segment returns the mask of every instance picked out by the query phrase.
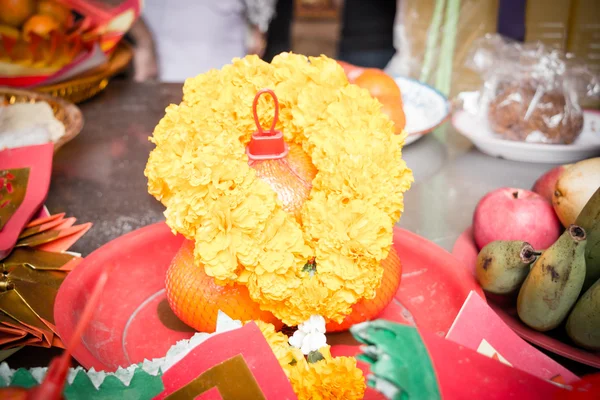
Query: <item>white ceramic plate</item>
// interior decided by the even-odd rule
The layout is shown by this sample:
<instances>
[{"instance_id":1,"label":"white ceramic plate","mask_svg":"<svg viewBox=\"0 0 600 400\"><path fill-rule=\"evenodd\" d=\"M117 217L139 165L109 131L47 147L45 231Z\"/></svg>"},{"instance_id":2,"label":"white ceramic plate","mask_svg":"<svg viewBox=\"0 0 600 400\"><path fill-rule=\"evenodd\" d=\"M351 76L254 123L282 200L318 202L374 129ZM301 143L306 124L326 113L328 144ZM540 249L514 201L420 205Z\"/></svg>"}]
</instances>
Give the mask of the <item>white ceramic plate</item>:
<instances>
[{"instance_id":1,"label":"white ceramic plate","mask_svg":"<svg viewBox=\"0 0 600 400\"><path fill-rule=\"evenodd\" d=\"M453 112L452 124L459 132L471 140L476 147L482 152L495 157L499 157L510 160L529 162L559 164L570 163L592 157L600 154L600 112L593 110L584 110L584 126L582 132L575 142L569 145L532 143L505 140L491 130L487 121L464 110Z\"/></svg>"},{"instance_id":2,"label":"white ceramic plate","mask_svg":"<svg viewBox=\"0 0 600 400\"><path fill-rule=\"evenodd\" d=\"M450 114L450 105L447 98L441 93L432 87L422 82L411 78L396 76L394 78L402 93L403 106L406 118L406 130L408 134L405 145L412 143L419 139L424 135L430 132L447 120Z\"/></svg>"}]
</instances>

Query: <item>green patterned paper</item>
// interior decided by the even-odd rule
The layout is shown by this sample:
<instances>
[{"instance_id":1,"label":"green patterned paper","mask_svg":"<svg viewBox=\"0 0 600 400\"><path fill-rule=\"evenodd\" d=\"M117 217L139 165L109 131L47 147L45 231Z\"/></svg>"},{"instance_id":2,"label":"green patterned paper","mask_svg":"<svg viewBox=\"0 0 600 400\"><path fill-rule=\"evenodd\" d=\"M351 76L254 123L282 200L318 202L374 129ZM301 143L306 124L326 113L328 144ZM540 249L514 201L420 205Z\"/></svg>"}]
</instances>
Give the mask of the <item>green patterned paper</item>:
<instances>
[{"instance_id":1,"label":"green patterned paper","mask_svg":"<svg viewBox=\"0 0 600 400\"><path fill-rule=\"evenodd\" d=\"M219 310L217 322L216 332L211 334L205 333L196 333L192 338L179 341L170 348L165 357L147 360L142 363L132 365L125 369L119 368L115 373L108 373L92 369L86 372L82 367L69 370L66 386L63 393L66 400L149 400L163 392L162 371L166 371L196 347L212 336L224 332L241 327L243 323L232 319ZM15 386L29 388L36 385L42 381L48 368L10 369L6 362L1 362L0 367L0 388Z\"/></svg>"},{"instance_id":2,"label":"green patterned paper","mask_svg":"<svg viewBox=\"0 0 600 400\"><path fill-rule=\"evenodd\" d=\"M111 399L130 400L150 400L164 390L160 372L146 371L141 363L125 369L121 369L115 373L106 373L91 371L87 373L82 368L71 369L64 391L65 400L107 400ZM6 363L1 363L0 368L0 387L14 386L30 388L38 384L46 372L46 368L23 369L11 370Z\"/></svg>"},{"instance_id":3,"label":"green patterned paper","mask_svg":"<svg viewBox=\"0 0 600 400\"><path fill-rule=\"evenodd\" d=\"M413 327L398 324L383 320L376 320L355 325L349 329L358 341L367 345L357 358L369 364L373 375L368 377L368 384L385 395L391 400L424 399L429 399L433 400L441 398L433 365L426 348L417 330Z\"/></svg>"}]
</instances>

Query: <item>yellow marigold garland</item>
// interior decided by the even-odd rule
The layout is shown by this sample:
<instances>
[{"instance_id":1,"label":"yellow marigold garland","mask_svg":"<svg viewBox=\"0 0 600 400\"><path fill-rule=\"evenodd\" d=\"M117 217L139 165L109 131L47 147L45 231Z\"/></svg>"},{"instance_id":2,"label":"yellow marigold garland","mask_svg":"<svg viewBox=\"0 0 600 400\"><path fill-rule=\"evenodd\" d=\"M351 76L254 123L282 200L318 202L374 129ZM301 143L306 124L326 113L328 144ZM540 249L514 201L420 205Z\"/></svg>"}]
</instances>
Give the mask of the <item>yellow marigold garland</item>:
<instances>
[{"instance_id":1,"label":"yellow marigold garland","mask_svg":"<svg viewBox=\"0 0 600 400\"><path fill-rule=\"evenodd\" d=\"M329 345L320 349L319 352L323 355L324 359L313 363L308 363L304 358L294 366L290 370L288 377L299 400L328 400L333 399L358 400L363 399L366 386L362 372L356 365L356 359L353 357L332 357L329 351Z\"/></svg>"},{"instance_id":2,"label":"yellow marigold garland","mask_svg":"<svg viewBox=\"0 0 600 400\"><path fill-rule=\"evenodd\" d=\"M179 105L170 105L151 138L157 147L151 152L145 171L150 192L166 206L167 225L195 242L195 262L204 266L207 274L222 283L241 283L248 287L251 298L291 327L316 314L340 322L351 310L351 306L362 298L374 298L383 272L380 262L387 256L392 240L392 227L403 211L403 194L413 182L412 174L400 156L405 134L394 135L392 122L380 110L381 104L365 90L348 83L342 68L334 60L324 56L309 57L283 52L269 64L254 56L233 60L232 64L187 80L184 85L183 100ZM301 224L283 210L275 192L248 166L245 148L255 127L252 112L252 102L257 92L264 88L274 89L280 104L279 121L276 128L284 133L286 141L300 144L318 170L309 199L303 204ZM263 126L269 126L274 112L272 101L264 95L258 102L258 114ZM314 257L317 267L313 275L303 267Z\"/></svg>"},{"instance_id":3,"label":"yellow marigold garland","mask_svg":"<svg viewBox=\"0 0 600 400\"><path fill-rule=\"evenodd\" d=\"M289 345L287 336L280 332L276 332L273 325L259 321L252 321L257 324L269 344L290 382L299 400L306 400L317 399L322 400L337 399L354 400L363 399L366 386L362 371L357 366L357 360L353 357L331 357L330 346L320 347L319 352L325 359L312 363L308 362L300 350Z\"/></svg>"}]
</instances>

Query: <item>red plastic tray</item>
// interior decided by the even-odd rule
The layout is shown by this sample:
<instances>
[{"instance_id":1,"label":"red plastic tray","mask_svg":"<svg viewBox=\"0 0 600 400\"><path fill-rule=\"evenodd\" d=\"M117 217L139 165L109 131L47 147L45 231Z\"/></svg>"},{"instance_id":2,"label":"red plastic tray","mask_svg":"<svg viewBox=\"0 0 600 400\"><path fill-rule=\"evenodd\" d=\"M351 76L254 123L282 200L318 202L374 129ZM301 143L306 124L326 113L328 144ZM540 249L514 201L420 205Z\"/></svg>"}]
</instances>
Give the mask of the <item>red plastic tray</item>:
<instances>
[{"instance_id":1,"label":"red plastic tray","mask_svg":"<svg viewBox=\"0 0 600 400\"><path fill-rule=\"evenodd\" d=\"M110 371L149 359L163 357L171 346L179 340L191 337L194 332L175 317L166 301L164 286L165 275L170 262L183 240L182 236L174 236L164 223L157 223L135 231L114 240L92 253L69 275L62 285L55 302L55 322L60 337L68 343L79 316L98 276L106 268L112 269L104 294L91 323L83 337L83 345L77 347L72 356L84 367ZM400 228L394 228L394 245L402 262L403 272L402 282L394 300L379 317L415 325L444 336L471 290L483 294L472 275L451 254L428 240Z\"/></svg>"},{"instance_id":2,"label":"red plastic tray","mask_svg":"<svg viewBox=\"0 0 600 400\"><path fill-rule=\"evenodd\" d=\"M600 353L587 351L583 349L571 345L568 338L564 332L559 328L549 334L541 333L530 328L521 322L518 316L514 299L509 299L498 296L498 298L489 296L488 301L492 309L502 318L505 323L524 339L547 350L580 363L588 365L596 368L600 368ZM461 234L455 243L453 250L453 254L462 261L468 272L474 277L478 250L473 238L472 227L469 227L466 231Z\"/></svg>"}]
</instances>

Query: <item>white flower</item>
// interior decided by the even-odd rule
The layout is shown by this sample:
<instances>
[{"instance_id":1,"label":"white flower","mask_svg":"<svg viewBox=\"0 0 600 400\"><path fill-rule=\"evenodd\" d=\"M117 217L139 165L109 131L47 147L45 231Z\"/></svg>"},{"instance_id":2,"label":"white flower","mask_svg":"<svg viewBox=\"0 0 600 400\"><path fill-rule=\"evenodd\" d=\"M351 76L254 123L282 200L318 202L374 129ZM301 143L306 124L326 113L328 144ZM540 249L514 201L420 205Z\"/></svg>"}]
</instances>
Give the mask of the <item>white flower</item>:
<instances>
[{"instance_id":1,"label":"white flower","mask_svg":"<svg viewBox=\"0 0 600 400\"><path fill-rule=\"evenodd\" d=\"M307 355L312 351L316 351L326 345L325 326L325 321L323 317L318 315L313 315L306 321L298 326L298 329L288 341L291 346L301 349L303 354Z\"/></svg>"}]
</instances>

